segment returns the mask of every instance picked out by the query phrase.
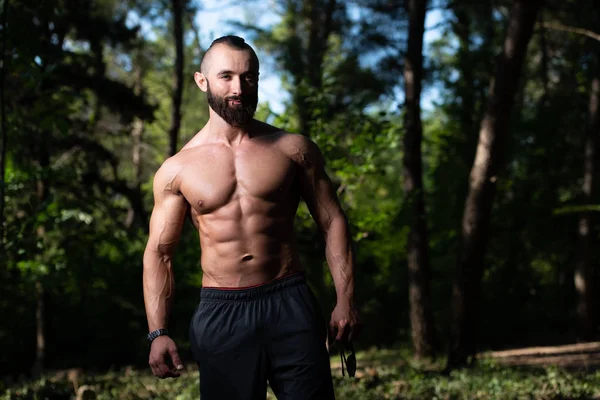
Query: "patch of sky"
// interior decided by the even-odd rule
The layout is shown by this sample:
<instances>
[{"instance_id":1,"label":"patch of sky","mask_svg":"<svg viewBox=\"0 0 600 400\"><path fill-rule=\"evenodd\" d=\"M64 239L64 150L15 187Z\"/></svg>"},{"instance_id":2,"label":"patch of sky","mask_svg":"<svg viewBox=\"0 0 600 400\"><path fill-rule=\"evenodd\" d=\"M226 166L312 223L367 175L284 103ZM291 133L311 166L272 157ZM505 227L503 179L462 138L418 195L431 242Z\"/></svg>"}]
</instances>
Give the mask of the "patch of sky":
<instances>
[{"instance_id":1,"label":"patch of sky","mask_svg":"<svg viewBox=\"0 0 600 400\"><path fill-rule=\"evenodd\" d=\"M202 48L206 49L213 40L221 36L231 34L245 37L248 43L255 48L261 62L261 71L259 89L259 103L267 103L271 110L276 113L282 113L285 109L285 105L289 100L289 95L281 85L281 74L272 57L253 43L253 35L243 25L252 25L262 29L268 30L279 22L281 17L276 1L270 0L262 0L249 1L242 4L233 1L227 2L216 0L203 0L193 21L197 27ZM448 17L442 9L438 7L429 9L426 16L424 42L424 56L428 54L431 43L442 36L443 28L440 23ZM140 25L142 35L151 40L156 38L153 23L162 23L158 21L150 22L132 11L128 14L127 21L128 26ZM440 95L442 89L434 85L425 85L422 95L422 107L425 112L430 111L435 107L435 101ZM390 107L390 111L400 106L404 100L403 90L397 87L393 92L393 99L387 103L386 107ZM359 21L366 11L352 4L349 8L349 16L352 20ZM385 51L372 54L360 62L362 66L375 65L376 60L385 55ZM352 33L357 34L359 29L358 24L353 29Z\"/></svg>"}]
</instances>

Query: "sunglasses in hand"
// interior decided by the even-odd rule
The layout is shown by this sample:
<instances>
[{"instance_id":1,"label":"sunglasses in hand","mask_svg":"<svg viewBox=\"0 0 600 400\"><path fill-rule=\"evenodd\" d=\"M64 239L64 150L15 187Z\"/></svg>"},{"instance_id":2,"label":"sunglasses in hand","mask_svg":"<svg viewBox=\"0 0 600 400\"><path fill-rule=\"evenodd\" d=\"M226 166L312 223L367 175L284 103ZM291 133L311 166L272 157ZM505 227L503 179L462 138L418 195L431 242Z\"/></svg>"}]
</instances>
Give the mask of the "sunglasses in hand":
<instances>
[{"instance_id":1,"label":"sunglasses in hand","mask_svg":"<svg viewBox=\"0 0 600 400\"><path fill-rule=\"evenodd\" d=\"M356 372L356 367L357 367L354 347L351 342L345 342L339 341L337 342L340 353L340 355L342 370L342 376L346 376L345 375L344 363L346 365L346 369L348 373L349 377L354 377ZM346 358L346 352L349 352L348 356Z\"/></svg>"}]
</instances>

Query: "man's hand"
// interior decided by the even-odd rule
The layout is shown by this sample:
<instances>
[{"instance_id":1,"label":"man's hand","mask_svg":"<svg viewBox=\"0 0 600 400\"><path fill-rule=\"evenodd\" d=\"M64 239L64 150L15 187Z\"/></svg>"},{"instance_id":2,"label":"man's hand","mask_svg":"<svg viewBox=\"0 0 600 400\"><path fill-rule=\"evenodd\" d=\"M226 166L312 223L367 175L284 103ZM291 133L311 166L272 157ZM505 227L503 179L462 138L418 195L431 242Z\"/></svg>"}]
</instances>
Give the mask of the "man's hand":
<instances>
[{"instance_id":1,"label":"man's hand","mask_svg":"<svg viewBox=\"0 0 600 400\"><path fill-rule=\"evenodd\" d=\"M358 313L354 306L346 303L342 303L338 302L331 315L331 319L329 324L331 340L349 342L356 338L359 328L359 320Z\"/></svg>"},{"instance_id":2,"label":"man's hand","mask_svg":"<svg viewBox=\"0 0 600 400\"><path fill-rule=\"evenodd\" d=\"M180 372L185 368L178 354L176 345L170 337L164 335L157 338L152 342L150 351L149 364L155 376L162 379L170 377L175 378L180 376Z\"/></svg>"}]
</instances>

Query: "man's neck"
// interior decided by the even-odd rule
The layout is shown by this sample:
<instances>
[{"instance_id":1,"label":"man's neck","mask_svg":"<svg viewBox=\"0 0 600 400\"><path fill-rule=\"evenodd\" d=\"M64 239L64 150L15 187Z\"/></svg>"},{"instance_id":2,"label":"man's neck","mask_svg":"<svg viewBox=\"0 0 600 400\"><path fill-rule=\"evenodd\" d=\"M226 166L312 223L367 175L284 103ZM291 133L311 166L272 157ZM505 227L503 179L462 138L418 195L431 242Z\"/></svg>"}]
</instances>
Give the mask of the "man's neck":
<instances>
[{"instance_id":1,"label":"man's neck","mask_svg":"<svg viewBox=\"0 0 600 400\"><path fill-rule=\"evenodd\" d=\"M233 126L224 121L219 115L211 113L211 115L207 124L209 133L214 139L226 141L230 145L237 145L244 139L250 136L252 127L255 121L251 121L248 125L243 127Z\"/></svg>"}]
</instances>

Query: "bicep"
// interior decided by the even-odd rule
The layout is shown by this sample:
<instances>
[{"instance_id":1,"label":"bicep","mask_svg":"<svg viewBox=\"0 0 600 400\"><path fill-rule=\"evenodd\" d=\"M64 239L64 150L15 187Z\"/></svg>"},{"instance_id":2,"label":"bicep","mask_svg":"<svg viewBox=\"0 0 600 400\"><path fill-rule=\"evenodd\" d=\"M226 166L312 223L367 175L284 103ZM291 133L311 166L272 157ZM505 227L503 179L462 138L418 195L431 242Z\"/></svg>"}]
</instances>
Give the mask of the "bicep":
<instances>
[{"instance_id":1,"label":"bicep","mask_svg":"<svg viewBox=\"0 0 600 400\"><path fill-rule=\"evenodd\" d=\"M187 203L183 195L174 193L168 190L159 190L155 190L155 203L150 220L150 228L148 245L152 249L162 254L168 254L172 253L180 237L187 211Z\"/></svg>"}]
</instances>

